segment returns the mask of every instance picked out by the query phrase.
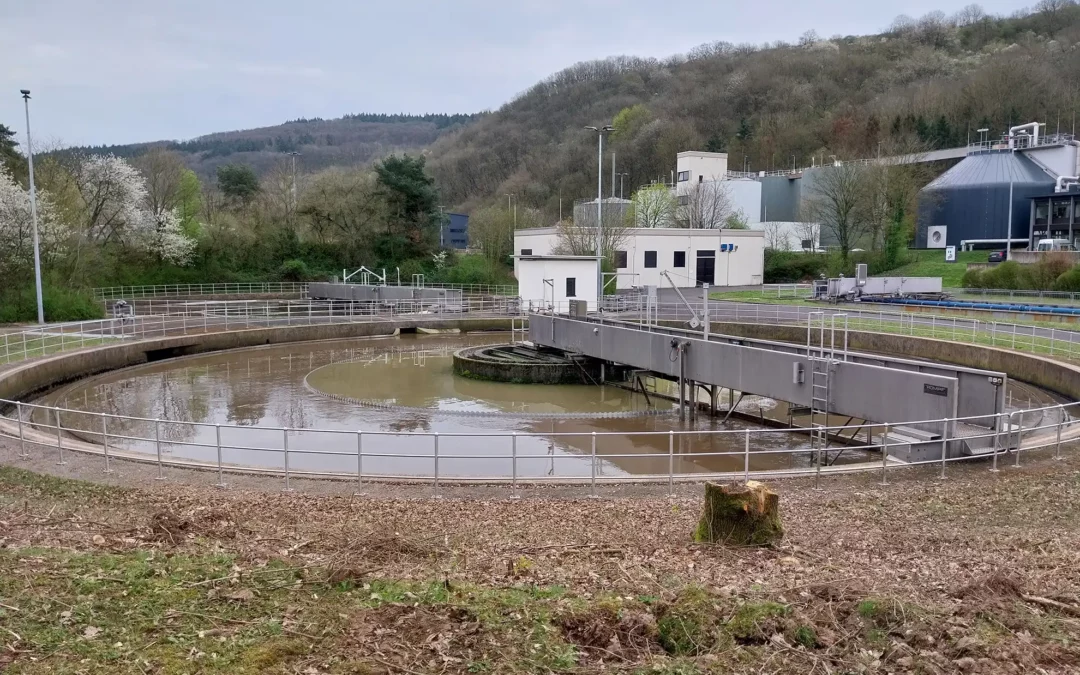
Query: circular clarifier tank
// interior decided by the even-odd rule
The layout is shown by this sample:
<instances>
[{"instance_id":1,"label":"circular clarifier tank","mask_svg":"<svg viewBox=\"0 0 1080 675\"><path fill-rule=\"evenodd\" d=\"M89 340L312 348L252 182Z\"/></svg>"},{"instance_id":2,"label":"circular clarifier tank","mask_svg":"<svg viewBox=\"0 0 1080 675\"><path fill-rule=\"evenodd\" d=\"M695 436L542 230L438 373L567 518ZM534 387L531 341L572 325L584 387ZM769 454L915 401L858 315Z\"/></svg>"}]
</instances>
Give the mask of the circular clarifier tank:
<instances>
[{"instance_id":1,"label":"circular clarifier tank","mask_svg":"<svg viewBox=\"0 0 1080 675\"><path fill-rule=\"evenodd\" d=\"M636 378L622 386L514 384L477 380L452 373L453 353L466 347L507 342L505 333L473 336L420 336L300 343L190 356L133 367L78 381L36 402L65 409L62 427L90 442L100 443L101 418L80 412L116 414L107 419L110 449L156 455L158 437L163 457L216 464L220 444L223 465L282 469L287 435L291 470L353 474L360 463L366 476L433 476L437 446L439 475L446 477L564 477L666 475L670 467L682 474L743 470L746 429L752 431L752 470L810 467L808 436L775 427L787 420L787 404L747 396L727 423L703 413L694 421L682 422L673 414L675 387L667 382ZM846 449L838 462L865 461L879 455ZM39 409L34 420L51 424L52 420Z\"/></svg>"}]
</instances>

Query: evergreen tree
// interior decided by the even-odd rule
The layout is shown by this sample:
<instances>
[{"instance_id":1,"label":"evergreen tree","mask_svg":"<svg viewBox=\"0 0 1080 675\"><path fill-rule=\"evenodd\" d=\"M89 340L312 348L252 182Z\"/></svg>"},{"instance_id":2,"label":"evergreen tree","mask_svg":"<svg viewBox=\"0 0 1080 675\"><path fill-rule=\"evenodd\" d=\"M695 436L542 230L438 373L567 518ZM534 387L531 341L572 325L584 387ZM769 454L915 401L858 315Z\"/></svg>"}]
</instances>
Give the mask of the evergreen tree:
<instances>
[{"instance_id":1,"label":"evergreen tree","mask_svg":"<svg viewBox=\"0 0 1080 675\"><path fill-rule=\"evenodd\" d=\"M217 180L219 189L227 197L235 199L245 204L249 203L261 190L258 179L253 169L249 166L241 164L228 164L217 168Z\"/></svg>"},{"instance_id":2,"label":"evergreen tree","mask_svg":"<svg viewBox=\"0 0 1080 675\"><path fill-rule=\"evenodd\" d=\"M742 141L746 141L753 137L753 130L747 119L744 116L740 121L739 127L736 133L737 138Z\"/></svg>"}]
</instances>

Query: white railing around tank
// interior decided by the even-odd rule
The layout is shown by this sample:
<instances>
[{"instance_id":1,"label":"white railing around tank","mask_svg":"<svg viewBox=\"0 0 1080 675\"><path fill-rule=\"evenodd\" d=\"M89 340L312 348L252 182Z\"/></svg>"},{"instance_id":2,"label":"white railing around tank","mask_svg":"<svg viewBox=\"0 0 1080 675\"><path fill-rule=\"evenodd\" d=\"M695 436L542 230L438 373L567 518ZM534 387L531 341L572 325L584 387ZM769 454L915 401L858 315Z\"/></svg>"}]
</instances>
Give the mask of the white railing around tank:
<instances>
[{"instance_id":1,"label":"white railing around tank","mask_svg":"<svg viewBox=\"0 0 1080 675\"><path fill-rule=\"evenodd\" d=\"M1053 447L1053 458L1061 459L1064 445L1079 434L1073 421L1078 402L1000 413L993 427L951 438L950 431L967 420L985 422L985 417L910 421L900 424L851 424L816 428L835 438L848 438L852 444L812 450L809 429L746 429L536 433L509 431L467 432L387 431L379 428L327 429L247 426L119 415L0 400L0 437L7 437L15 459L52 459L61 466L78 460L81 469L111 473L117 460L133 460L156 467L156 479L183 478L177 468L215 472L218 487L225 488L233 472L279 477L286 491L296 478L331 478L355 483L355 493L362 493L368 481L409 481L429 484L437 497L444 483L498 483L507 485L515 496L520 485L534 483L564 483L586 485L595 496L598 484L629 482L666 483L672 491L676 482L812 477L816 488L826 476L856 472L878 472L884 485L901 470L926 466L945 479L948 465L975 460L996 473L1005 462L1019 468L1022 454ZM893 429L913 424L941 426L942 458L907 463L890 456ZM961 441L980 441L987 451L970 457L955 451ZM805 438L806 446L780 448L779 436ZM695 439L704 438L706 448L729 447L726 451L686 447ZM846 453L859 462L836 463ZM710 470L709 464L726 464L726 470Z\"/></svg>"},{"instance_id":2,"label":"white railing around tank","mask_svg":"<svg viewBox=\"0 0 1080 675\"><path fill-rule=\"evenodd\" d=\"M569 313L569 303L513 298L466 298L460 301L402 302L367 302L287 300L195 301L153 300L153 313L128 315L102 320L47 325L0 334L0 365L64 350L83 348L112 341L263 327L376 321L406 317L422 321L458 317L521 317L531 311ZM899 312L888 309L857 309L851 306L805 306L709 301L708 312L712 322L761 323L805 325L811 312L847 314L850 330L902 334L1013 349L1080 361L1080 333L1068 329L920 313ZM648 302L643 295L606 296L605 311L596 316L644 321ZM664 302L651 308L650 320L688 322L693 314L683 303ZM691 298L690 305L701 320L705 316L705 302Z\"/></svg>"},{"instance_id":3,"label":"white railing around tank","mask_svg":"<svg viewBox=\"0 0 1080 675\"><path fill-rule=\"evenodd\" d=\"M308 288L308 282L232 282L226 283L174 284L105 287L93 288L91 292L94 299L100 301L127 300L125 301L159 298L193 297L211 295L248 295L265 294L296 295L305 296ZM459 290L468 295L514 296L517 292L516 285L435 283L425 282L422 287Z\"/></svg>"}]
</instances>

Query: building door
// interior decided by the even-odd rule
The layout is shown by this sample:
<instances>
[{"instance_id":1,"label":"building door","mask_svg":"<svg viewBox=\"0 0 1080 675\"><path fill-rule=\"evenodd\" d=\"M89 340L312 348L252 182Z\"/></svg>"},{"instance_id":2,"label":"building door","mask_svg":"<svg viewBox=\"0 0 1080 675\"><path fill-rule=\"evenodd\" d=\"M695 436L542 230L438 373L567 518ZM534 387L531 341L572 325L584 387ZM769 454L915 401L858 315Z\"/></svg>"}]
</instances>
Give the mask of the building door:
<instances>
[{"instance_id":1,"label":"building door","mask_svg":"<svg viewBox=\"0 0 1080 675\"><path fill-rule=\"evenodd\" d=\"M700 286L704 283L708 283L710 286L715 285L715 251L697 251L696 266L696 274L695 285Z\"/></svg>"}]
</instances>

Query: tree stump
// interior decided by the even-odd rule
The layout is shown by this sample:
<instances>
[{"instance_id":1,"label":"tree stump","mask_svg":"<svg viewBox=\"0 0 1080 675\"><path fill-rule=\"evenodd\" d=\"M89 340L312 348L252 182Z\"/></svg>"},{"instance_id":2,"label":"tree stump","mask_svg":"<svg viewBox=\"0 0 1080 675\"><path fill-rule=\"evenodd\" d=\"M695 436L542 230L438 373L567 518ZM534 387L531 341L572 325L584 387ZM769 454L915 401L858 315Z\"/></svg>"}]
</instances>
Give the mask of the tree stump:
<instances>
[{"instance_id":1,"label":"tree stump","mask_svg":"<svg viewBox=\"0 0 1080 675\"><path fill-rule=\"evenodd\" d=\"M705 483L705 501L702 515L694 534L695 541L703 542L758 546L769 544L784 536L779 514L779 496L758 481L750 481L744 484L721 485L713 483Z\"/></svg>"}]
</instances>

